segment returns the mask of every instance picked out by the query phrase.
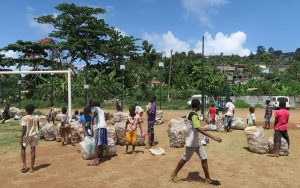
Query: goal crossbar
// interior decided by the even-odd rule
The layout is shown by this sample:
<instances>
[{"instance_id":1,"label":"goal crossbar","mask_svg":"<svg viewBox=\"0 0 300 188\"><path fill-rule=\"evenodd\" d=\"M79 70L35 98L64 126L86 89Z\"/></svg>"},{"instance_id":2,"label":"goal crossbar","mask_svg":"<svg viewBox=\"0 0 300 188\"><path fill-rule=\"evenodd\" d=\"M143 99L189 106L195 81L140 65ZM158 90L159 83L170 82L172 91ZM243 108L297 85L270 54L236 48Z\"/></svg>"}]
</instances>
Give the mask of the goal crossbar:
<instances>
[{"instance_id":1,"label":"goal crossbar","mask_svg":"<svg viewBox=\"0 0 300 188\"><path fill-rule=\"evenodd\" d=\"M19 74L67 74L68 78L68 109L69 121L71 118L72 103L71 96L71 70L51 70L47 71L0 71L0 75L2 74L6 75Z\"/></svg>"}]
</instances>

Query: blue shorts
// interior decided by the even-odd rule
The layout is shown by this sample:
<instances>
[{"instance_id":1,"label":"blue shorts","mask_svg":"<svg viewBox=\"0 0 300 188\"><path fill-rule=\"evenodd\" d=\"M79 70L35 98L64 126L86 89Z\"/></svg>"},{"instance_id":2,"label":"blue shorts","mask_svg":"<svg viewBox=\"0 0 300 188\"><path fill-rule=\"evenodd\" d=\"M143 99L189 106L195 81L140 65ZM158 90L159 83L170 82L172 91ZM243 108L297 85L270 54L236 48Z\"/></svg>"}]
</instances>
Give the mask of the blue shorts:
<instances>
[{"instance_id":1,"label":"blue shorts","mask_svg":"<svg viewBox=\"0 0 300 188\"><path fill-rule=\"evenodd\" d=\"M101 145L108 145L107 134L107 129L105 128L99 128L101 129L96 129L94 132L95 145L97 146L98 144L98 146Z\"/></svg>"},{"instance_id":2,"label":"blue shorts","mask_svg":"<svg viewBox=\"0 0 300 188\"><path fill-rule=\"evenodd\" d=\"M269 123L270 122L270 118L264 118L265 123Z\"/></svg>"}]
</instances>

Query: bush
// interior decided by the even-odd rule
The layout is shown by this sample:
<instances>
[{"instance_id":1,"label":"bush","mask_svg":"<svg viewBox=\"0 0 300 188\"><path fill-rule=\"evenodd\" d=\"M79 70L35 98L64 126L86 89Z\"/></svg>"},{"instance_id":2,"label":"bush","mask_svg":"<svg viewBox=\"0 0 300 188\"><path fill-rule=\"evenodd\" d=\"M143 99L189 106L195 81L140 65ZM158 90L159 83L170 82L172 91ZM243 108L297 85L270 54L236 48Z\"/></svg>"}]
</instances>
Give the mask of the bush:
<instances>
[{"instance_id":1,"label":"bush","mask_svg":"<svg viewBox=\"0 0 300 188\"><path fill-rule=\"evenodd\" d=\"M249 108L250 106L251 105L247 103L243 100L236 100L235 103L235 107L238 108Z\"/></svg>"}]
</instances>

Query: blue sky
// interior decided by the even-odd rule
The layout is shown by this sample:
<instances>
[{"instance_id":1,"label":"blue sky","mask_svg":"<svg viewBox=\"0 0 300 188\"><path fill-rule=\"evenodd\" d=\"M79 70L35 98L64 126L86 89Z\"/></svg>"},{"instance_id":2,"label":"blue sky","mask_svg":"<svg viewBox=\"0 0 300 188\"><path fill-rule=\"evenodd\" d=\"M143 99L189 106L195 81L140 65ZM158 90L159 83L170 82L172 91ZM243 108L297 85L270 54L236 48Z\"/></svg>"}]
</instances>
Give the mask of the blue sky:
<instances>
[{"instance_id":1,"label":"blue sky","mask_svg":"<svg viewBox=\"0 0 300 188\"><path fill-rule=\"evenodd\" d=\"M267 49L272 46L275 50L281 50L285 52L292 52L300 47L300 27L299 23L300 13L299 9L300 5L300 1L296 0L83 0L72 1L50 0L11 0L9 1L2 1L0 8L0 18L1 22L0 33L0 48L19 39L26 40L38 40L47 36L52 27L45 25L41 25L34 22L33 18L45 14L55 14L59 13L53 6L63 2L72 2L78 5L85 5L104 8L108 11L104 16L107 23L111 26L115 27L126 35L131 35L138 38L147 39L159 51L163 51L167 56L171 49L178 52L193 50L200 53L202 46L202 36L205 35L205 54L237 54L243 56L256 51L257 46L262 45ZM6 53L13 56L13 53Z\"/></svg>"}]
</instances>

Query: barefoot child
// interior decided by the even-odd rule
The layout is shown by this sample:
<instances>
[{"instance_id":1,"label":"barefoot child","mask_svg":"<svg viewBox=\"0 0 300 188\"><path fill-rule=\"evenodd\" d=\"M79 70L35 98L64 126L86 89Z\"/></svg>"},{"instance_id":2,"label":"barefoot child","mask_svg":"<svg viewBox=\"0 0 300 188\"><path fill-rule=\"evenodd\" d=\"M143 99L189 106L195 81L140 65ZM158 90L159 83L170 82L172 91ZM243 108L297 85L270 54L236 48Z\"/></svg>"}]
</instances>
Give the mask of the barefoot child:
<instances>
[{"instance_id":1,"label":"barefoot child","mask_svg":"<svg viewBox=\"0 0 300 188\"><path fill-rule=\"evenodd\" d=\"M134 153L136 142L137 144L137 128L139 127L141 135L142 135L141 119L139 115L135 113L135 108L134 106L130 106L129 109L129 115L126 122L125 129L126 146L126 150L124 153L124 154L128 154L128 145L131 144L132 144L132 153Z\"/></svg>"},{"instance_id":2,"label":"barefoot child","mask_svg":"<svg viewBox=\"0 0 300 188\"><path fill-rule=\"evenodd\" d=\"M287 133L288 126L287 124L289 120L290 113L287 109L286 111L286 102L284 101L280 101L279 104L279 110L275 112L275 116L274 129L275 133L274 134L274 149L273 154L269 154L268 156L273 157L279 157L279 151L281 144L281 138L283 137L286 141L288 144L288 149L290 146L290 142L288 132Z\"/></svg>"},{"instance_id":3,"label":"barefoot child","mask_svg":"<svg viewBox=\"0 0 300 188\"><path fill-rule=\"evenodd\" d=\"M92 166L99 165L101 157L103 157L103 153L104 147L106 147L108 145L107 134L107 124L106 126L104 111L100 108L100 104L98 101L94 101L92 105L92 126L94 134L95 144L95 159L94 163L90 163L87 165Z\"/></svg>"},{"instance_id":4,"label":"barefoot child","mask_svg":"<svg viewBox=\"0 0 300 188\"><path fill-rule=\"evenodd\" d=\"M215 118L217 110L216 111L215 104L213 103L211 103L211 106L210 106L208 111L209 115L209 123L211 124L215 124Z\"/></svg>"},{"instance_id":5,"label":"barefoot child","mask_svg":"<svg viewBox=\"0 0 300 188\"><path fill-rule=\"evenodd\" d=\"M63 147L66 143L67 145L68 140L72 142L70 143L73 143L72 138L71 132L71 128L69 122L69 118L67 114L67 108L65 107L62 108L61 123L60 131L61 133L62 143ZM67 138L65 141L66 136Z\"/></svg>"},{"instance_id":6,"label":"barefoot child","mask_svg":"<svg viewBox=\"0 0 300 188\"><path fill-rule=\"evenodd\" d=\"M180 180L176 177L178 173L188 160L189 161L194 153L198 153L197 154L201 160L202 167L204 171L205 177L205 183L212 184L220 184L219 182L210 178L209 173L207 160L207 156L203 146L199 143L199 141L200 133L218 142L222 142L222 139L218 137L212 135L208 133L201 128L200 127L200 122L199 117L197 113L200 109L200 101L196 99L193 99L191 103L192 108L192 112L189 113L188 118L188 126L189 128L186 139L186 145L185 152L181 159L178 163L176 169L172 172L170 181L171 181L175 182Z\"/></svg>"},{"instance_id":7,"label":"barefoot child","mask_svg":"<svg viewBox=\"0 0 300 188\"><path fill-rule=\"evenodd\" d=\"M272 111L273 109L271 105L270 104L270 100L266 100L266 105L264 118L265 122L265 127L266 129L270 129L270 120L272 116Z\"/></svg>"},{"instance_id":8,"label":"barefoot child","mask_svg":"<svg viewBox=\"0 0 300 188\"><path fill-rule=\"evenodd\" d=\"M28 171L26 164L26 148L29 144L30 147L31 153L31 161L30 170L29 170L32 174L34 172L35 154L35 150L36 146L38 143L39 136L38 134L39 120L38 116L34 116L32 115L35 109L33 105L29 103L26 107L26 109L27 115L22 118L21 121L22 130L22 134L20 142L21 146L21 156L23 164L22 170L20 171L24 173Z\"/></svg>"},{"instance_id":9,"label":"barefoot child","mask_svg":"<svg viewBox=\"0 0 300 188\"><path fill-rule=\"evenodd\" d=\"M148 145L145 147L148 148L148 149L155 145L154 140L154 126L156 115L156 104L155 102L156 98L157 97L153 96L150 98L150 102L147 106L146 110L148 117L148 122L147 120L148 126Z\"/></svg>"},{"instance_id":10,"label":"barefoot child","mask_svg":"<svg viewBox=\"0 0 300 188\"><path fill-rule=\"evenodd\" d=\"M256 126L256 118L254 112L255 112L255 108L254 107L250 107L249 109L249 113L247 119L247 125L250 126Z\"/></svg>"}]
</instances>

